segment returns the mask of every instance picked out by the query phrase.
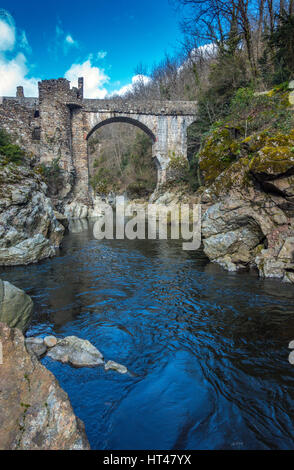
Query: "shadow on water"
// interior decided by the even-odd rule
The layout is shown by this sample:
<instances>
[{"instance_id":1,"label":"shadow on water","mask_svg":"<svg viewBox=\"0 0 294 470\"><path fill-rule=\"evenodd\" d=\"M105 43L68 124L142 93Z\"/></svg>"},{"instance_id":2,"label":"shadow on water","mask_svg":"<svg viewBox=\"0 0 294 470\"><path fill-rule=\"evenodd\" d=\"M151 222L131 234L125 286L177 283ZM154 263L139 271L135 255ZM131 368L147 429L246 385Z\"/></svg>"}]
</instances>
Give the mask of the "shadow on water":
<instances>
[{"instance_id":1,"label":"shadow on water","mask_svg":"<svg viewBox=\"0 0 294 470\"><path fill-rule=\"evenodd\" d=\"M46 358L42 361L56 376L69 395L76 413L84 421L92 448L117 449L294 449L294 427L292 417L294 394L294 370L288 361L288 342L294 338L294 286L271 280L260 280L255 273L227 273L217 266L208 262L201 252L183 252L181 241L161 240L145 241L109 240L97 241L92 236L92 224L85 221L76 221L72 226L57 257L28 267L1 268L0 276L26 290L35 301L35 315L28 335L54 334L61 337L72 334L88 339L102 351L106 359L112 359L126 365L133 374L124 376L102 369L74 369Z\"/></svg>"}]
</instances>

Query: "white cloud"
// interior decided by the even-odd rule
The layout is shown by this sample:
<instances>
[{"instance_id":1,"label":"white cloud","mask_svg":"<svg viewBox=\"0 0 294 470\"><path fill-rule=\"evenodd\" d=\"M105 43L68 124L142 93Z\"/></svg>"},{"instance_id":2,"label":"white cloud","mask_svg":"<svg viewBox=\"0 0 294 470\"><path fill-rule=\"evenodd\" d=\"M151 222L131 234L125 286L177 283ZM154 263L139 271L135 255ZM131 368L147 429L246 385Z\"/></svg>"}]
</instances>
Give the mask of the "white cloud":
<instances>
[{"instance_id":1,"label":"white cloud","mask_svg":"<svg viewBox=\"0 0 294 470\"><path fill-rule=\"evenodd\" d=\"M1 9L0 14L1 14L0 21L0 51L9 51L13 50L15 43L16 33L14 25L9 14L2 11Z\"/></svg>"},{"instance_id":2,"label":"white cloud","mask_svg":"<svg viewBox=\"0 0 294 470\"><path fill-rule=\"evenodd\" d=\"M27 53L31 53L32 51L28 41L27 38L25 31L21 31L19 36L19 47L26 51Z\"/></svg>"},{"instance_id":3,"label":"white cloud","mask_svg":"<svg viewBox=\"0 0 294 470\"><path fill-rule=\"evenodd\" d=\"M73 48L79 48L79 42L73 38L72 34L64 32L62 21L59 18L55 27L55 34L48 47L49 53L55 56L57 61L61 51L62 51L64 55L67 55L69 51Z\"/></svg>"},{"instance_id":4,"label":"white cloud","mask_svg":"<svg viewBox=\"0 0 294 470\"><path fill-rule=\"evenodd\" d=\"M190 63L197 62L200 58L204 59L207 59L212 58L216 56L218 51L217 45L214 43L209 43L204 45L197 48L193 48L190 52L188 57L178 68L178 72L181 72L186 68L192 64Z\"/></svg>"},{"instance_id":5,"label":"white cloud","mask_svg":"<svg viewBox=\"0 0 294 470\"><path fill-rule=\"evenodd\" d=\"M24 89L25 96L37 96L38 92L38 83L39 79L35 78L27 78L28 69L26 63L26 58L22 53L18 53L15 58L11 60L7 60L3 55L0 55L0 74L1 78L0 83L0 96L15 96L16 91L16 87L22 85Z\"/></svg>"},{"instance_id":6,"label":"white cloud","mask_svg":"<svg viewBox=\"0 0 294 470\"><path fill-rule=\"evenodd\" d=\"M6 10L0 9L0 78L0 96L15 96L17 86L23 86L25 95L28 96L37 96L38 92L38 78L28 78L28 72L29 72L25 55L21 52L19 52L20 48L30 53L30 47L25 32L16 28L12 17ZM11 52L14 52L14 57L11 57ZM9 56L5 54L9 52Z\"/></svg>"},{"instance_id":7,"label":"white cloud","mask_svg":"<svg viewBox=\"0 0 294 470\"><path fill-rule=\"evenodd\" d=\"M199 46L197 50L193 49L191 53L192 57L193 56L193 54L197 56L197 52L199 56L199 53L203 55L205 57L209 57L213 56L218 52L218 48L216 44L214 43L209 43L202 46Z\"/></svg>"},{"instance_id":8,"label":"white cloud","mask_svg":"<svg viewBox=\"0 0 294 470\"><path fill-rule=\"evenodd\" d=\"M65 39L65 41L69 44L74 44L75 42L72 37L71 35L67 35Z\"/></svg>"},{"instance_id":9,"label":"white cloud","mask_svg":"<svg viewBox=\"0 0 294 470\"><path fill-rule=\"evenodd\" d=\"M30 68L25 54L32 52L27 39L26 33L15 26L13 18L6 10L0 9L0 96L15 96L17 86L23 86L24 90L25 96L38 96L38 82L40 79L36 77L30 77ZM64 77L71 81L71 86L77 86L78 78L84 76L84 91L85 97L102 99L109 95L105 86L110 82L110 77L106 74L104 69L94 65L98 59L104 59L108 52L101 50L94 54L90 54L85 62L72 64L65 74ZM61 21L57 23L55 33L55 38L50 50L53 54L57 49L57 43L65 49L70 48L74 46L79 47L78 43L71 34L65 34L62 28ZM130 83L120 88L120 82L116 82L117 90L110 95L116 94L121 96L130 91L141 81L146 84L150 81L150 78L144 75L135 75Z\"/></svg>"},{"instance_id":10,"label":"white cloud","mask_svg":"<svg viewBox=\"0 0 294 470\"><path fill-rule=\"evenodd\" d=\"M107 94L107 89L103 86L109 82L109 77L105 74L104 70L92 65L91 58L80 64L73 64L70 68L65 74L65 78L71 81L71 86L77 86L79 76L80 77L84 77L84 94L86 98L96 98L103 99Z\"/></svg>"},{"instance_id":11,"label":"white cloud","mask_svg":"<svg viewBox=\"0 0 294 470\"><path fill-rule=\"evenodd\" d=\"M78 47L78 43L77 41L73 39L72 35L69 34L65 37L64 42L65 40L65 45L68 46Z\"/></svg>"},{"instance_id":12,"label":"white cloud","mask_svg":"<svg viewBox=\"0 0 294 470\"><path fill-rule=\"evenodd\" d=\"M97 59L104 59L106 57L107 53L106 51L102 51L102 50L98 52L97 55Z\"/></svg>"},{"instance_id":13,"label":"white cloud","mask_svg":"<svg viewBox=\"0 0 294 470\"><path fill-rule=\"evenodd\" d=\"M146 84L150 82L151 78L145 75L139 74L134 76L133 75L131 83L128 84L120 88L121 89L116 90L111 93L111 96L115 95L122 96L129 92L132 92L135 86L139 84L141 82L144 84Z\"/></svg>"}]
</instances>

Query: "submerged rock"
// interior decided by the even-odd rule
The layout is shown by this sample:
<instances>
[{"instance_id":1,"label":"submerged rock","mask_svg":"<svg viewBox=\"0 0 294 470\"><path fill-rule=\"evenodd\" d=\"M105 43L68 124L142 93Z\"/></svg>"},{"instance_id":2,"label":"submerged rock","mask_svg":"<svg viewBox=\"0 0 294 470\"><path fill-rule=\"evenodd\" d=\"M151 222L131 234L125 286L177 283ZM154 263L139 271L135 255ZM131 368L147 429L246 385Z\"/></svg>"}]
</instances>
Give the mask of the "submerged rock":
<instances>
[{"instance_id":1,"label":"submerged rock","mask_svg":"<svg viewBox=\"0 0 294 470\"><path fill-rule=\"evenodd\" d=\"M104 364L103 356L100 351L87 340L81 339L75 336L69 336L57 342L56 346L55 346L48 350L47 356L55 360L59 361L63 363L68 363L73 366L78 367L93 367L98 366Z\"/></svg>"},{"instance_id":2,"label":"submerged rock","mask_svg":"<svg viewBox=\"0 0 294 470\"><path fill-rule=\"evenodd\" d=\"M75 416L67 394L63 391L55 377L35 357L27 352L23 335L18 329L12 329L0 322L0 338L3 349L3 363L0 367L0 450L85 450L90 448L85 432L83 423Z\"/></svg>"},{"instance_id":3,"label":"submerged rock","mask_svg":"<svg viewBox=\"0 0 294 470\"><path fill-rule=\"evenodd\" d=\"M38 261L55 255L55 248L58 247L63 236L64 228L57 220L54 214L52 204L50 200L45 194L46 190L46 186L43 182L40 175L28 166L22 166L10 163L5 163L4 159L0 157L0 265L19 265L33 263Z\"/></svg>"},{"instance_id":4,"label":"submerged rock","mask_svg":"<svg viewBox=\"0 0 294 470\"><path fill-rule=\"evenodd\" d=\"M110 370L108 369L114 370L122 374L124 374L128 372L128 370L125 366L115 362L111 360L109 360L104 366L105 370Z\"/></svg>"},{"instance_id":5,"label":"submerged rock","mask_svg":"<svg viewBox=\"0 0 294 470\"><path fill-rule=\"evenodd\" d=\"M29 353L35 355L39 358L43 357L47 352L47 356L54 360L64 363L67 363L75 367L96 367L104 364L104 368L106 371L111 369L125 375L128 371L127 367L111 360L104 363L104 359L101 352L87 340L81 339L75 336L70 336L63 339L58 339L53 336L48 336L44 338L38 337L32 337L25 339L26 347Z\"/></svg>"},{"instance_id":6,"label":"submerged rock","mask_svg":"<svg viewBox=\"0 0 294 470\"><path fill-rule=\"evenodd\" d=\"M27 328L30 322L33 311L33 302L31 298L22 290L16 287L10 283L6 281L0 280L0 322L6 323L9 326L13 328L17 328L24 332Z\"/></svg>"}]
</instances>

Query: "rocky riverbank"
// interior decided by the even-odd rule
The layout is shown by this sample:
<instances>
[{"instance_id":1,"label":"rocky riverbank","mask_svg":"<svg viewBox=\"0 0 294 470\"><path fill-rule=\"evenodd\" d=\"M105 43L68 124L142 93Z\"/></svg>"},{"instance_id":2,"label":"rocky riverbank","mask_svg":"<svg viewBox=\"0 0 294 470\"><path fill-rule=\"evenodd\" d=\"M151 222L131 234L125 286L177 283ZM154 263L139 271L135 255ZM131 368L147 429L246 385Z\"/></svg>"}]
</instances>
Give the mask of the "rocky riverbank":
<instances>
[{"instance_id":1,"label":"rocky riverbank","mask_svg":"<svg viewBox=\"0 0 294 470\"><path fill-rule=\"evenodd\" d=\"M2 344L3 360L0 370L0 420L1 424L0 431L0 450L86 450L90 448L82 421L75 416L67 394L62 390L54 376L39 362L35 355L29 354L26 348L24 337L19 329L11 329L5 323L0 323L0 339Z\"/></svg>"},{"instance_id":2,"label":"rocky riverbank","mask_svg":"<svg viewBox=\"0 0 294 470\"><path fill-rule=\"evenodd\" d=\"M198 167L202 185L196 192L188 194L182 186L158 189L152 198L152 202L168 205L181 202L200 203L202 208L202 238L204 251L210 260L230 271L253 268L257 269L261 277L278 278L284 281L294 283L294 139L293 122L294 82L290 82L288 91L284 85L254 98L244 111L228 117L227 122L216 122L198 153Z\"/></svg>"},{"instance_id":3,"label":"rocky riverbank","mask_svg":"<svg viewBox=\"0 0 294 470\"><path fill-rule=\"evenodd\" d=\"M198 190L199 200L203 210L202 231L204 250L209 259L219 264L230 271L253 267L257 269L261 277L279 278L287 282L294 282L294 130L289 128L293 119L288 99L292 92L278 93L277 111L286 113L287 121L274 121L271 129L265 128L245 138L240 137L241 129L228 124L212 131L199 155L199 165L205 185Z\"/></svg>"},{"instance_id":4,"label":"rocky riverbank","mask_svg":"<svg viewBox=\"0 0 294 470\"><path fill-rule=\"evenodd\" d=\"M101 352L87 340L72 336L57 338L53 336L24 338L23 333L27 328L31 320L33 311L33 301L23 290L17 288L8 282L0 280L0 419L1 424L0 435L0 449L44 449L48 450L75 449L90 449L83 424L74 414L67 394L62 390L54 376L38 361L45 355L51 359L77 368L86 367L104 367L105 371L112 370L122 374L128 373L128 369L124 366L111 360L105 361Z\"/></svg>"},{"instance_id":5,"label":"rocky riverbank","mask_svg":"<svg viewBox=\"0 0 294 470\"><path fill-rule=\"evenodd\" d=\"M234 271L248 267L256 267L261 277L276 277L288 282L294 282L294 183L294 155L290 149L294 144L294 134L291 134L287 145L280 154L277 148L277 140L273 137L266 140L253 159L242 158L221 174L209 188L203 191L200 201L208 209L204 211L202 226L202 232L204 239L204 251L211 260L218 263L230 271Z\"/></svg>"},{"instance_id":6,"label":"rocky riverbank","mask_svg":"<svg viewBox=\"0 0 294 470\"><path fill-rule=\"evenodd\" d=\"M46 191L46 186L41 177L34 169L29 166L28 162L24 162L20 164L9 162L4 157L0 157L0 265L17 265L33 263L45 258L54 256L56 248L59 246L63 236L64 228L56 219L50 199L45 195Z\"/></svg>"}]
</instances>

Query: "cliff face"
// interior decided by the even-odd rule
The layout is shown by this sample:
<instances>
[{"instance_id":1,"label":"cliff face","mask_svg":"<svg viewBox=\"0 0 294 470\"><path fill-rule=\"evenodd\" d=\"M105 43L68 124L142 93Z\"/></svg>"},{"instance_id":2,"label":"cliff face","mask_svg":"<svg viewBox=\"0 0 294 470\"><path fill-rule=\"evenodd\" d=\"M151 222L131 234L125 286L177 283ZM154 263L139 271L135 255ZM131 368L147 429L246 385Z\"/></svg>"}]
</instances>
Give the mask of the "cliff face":
<instances>
[{"instance_id":1,"label":"cliff face","mask_svg":"<svg viewBox=\"0 0 294 470\"><path fill-rule=\"evenodd\" d=\"M55 253L55 248L59 246L64 232L64 228L55 218L51 201L45 195L46 187L39 175L27 165L7 162L6 158L0 156L0 265L12 265L29 264L54 255Z\"/></svg>"},{"instance_id":2,"label":"cliff face","mask_svg":"<svg viewBox=\"0 0 294 470\"><path fill-rule=\"evenodd\" d=\"M204 209L202 232L205 252L211 260L218 263L230 271L248 267L256 267L261 277L271 277L280 278L288 282L294 282L294 130L286 134L280 132L276 133L261 132L243 142L242 156L229 165L214 178L212 183L202 191L201 199ZM204 166L209 175L209 168L203 153L200 165Z\"/></svg>"},{"instance_id":3,"label":"cliff face","mask_svg":"<svg viewBox=\"0 0 294 470\"><path fill-rule=\"evenodd\" d=\"M61 388L52 373L47 370L37 359L34 355L30 355L26 349L22 333L17 329L12 329L0 322L0 336L3 352L3 363L0 368L0 450L86 450L90 448L85 432L83 423L74 414L68 396Z\"/></svg>"}]
</instances>

